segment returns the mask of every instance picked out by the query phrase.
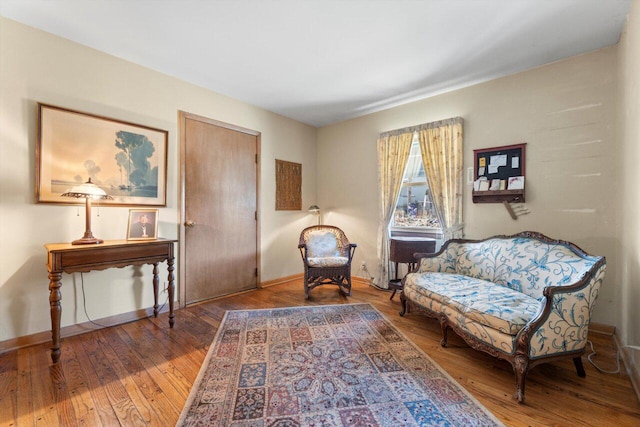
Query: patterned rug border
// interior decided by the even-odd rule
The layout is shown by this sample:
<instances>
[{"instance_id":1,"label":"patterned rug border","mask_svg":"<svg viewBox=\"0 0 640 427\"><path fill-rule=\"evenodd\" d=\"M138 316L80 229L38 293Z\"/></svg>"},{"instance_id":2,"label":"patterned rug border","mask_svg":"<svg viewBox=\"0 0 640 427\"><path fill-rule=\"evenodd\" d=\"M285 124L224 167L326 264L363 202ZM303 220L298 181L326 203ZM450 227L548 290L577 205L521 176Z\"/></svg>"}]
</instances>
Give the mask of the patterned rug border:
<instances>
[{"instance_id":1,"label":"patterned rug border","mask_svg":"<svg viewBox=\"0 0 640 427\"><path fill-rule=\"evenodd\" d=\"M201 366L198 374L192 386L179 418L175 425L178 426L183 424L195 399L211 358L213 357L214 344L228 315L235 312L279 311L280 310L305 309L353 306L368 306L376 312L385 320L386 320L391 328L411 345L416 351L420 353L426 358L450 381L455 385L457 389L474 403L491 419L499 426L504 426L503 422L501 421L481 403L464 387L425 352L391 322L387 316L370 303L350 303L348 304L308 305L304 306L280 307L257 309L226 310L225 313L215 334L211 341L207 354Z\"/></svg>"}]
</instances>

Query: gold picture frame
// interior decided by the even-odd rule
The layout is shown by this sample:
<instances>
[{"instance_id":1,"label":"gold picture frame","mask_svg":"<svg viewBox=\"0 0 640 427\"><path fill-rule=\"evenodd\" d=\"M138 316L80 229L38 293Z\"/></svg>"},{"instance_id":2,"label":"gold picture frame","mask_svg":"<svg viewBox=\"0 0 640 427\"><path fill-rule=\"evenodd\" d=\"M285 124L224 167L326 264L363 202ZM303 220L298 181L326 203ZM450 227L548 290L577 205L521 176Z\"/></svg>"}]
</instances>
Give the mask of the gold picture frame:
<instances>
[{"instance_id":1,"label":"gold picture frame","mask_svg":"<svg viewBox=\"0 0 640 427\"><path fill-rule=\"evenodd\" d=\"M168 131L45 104L38 103L38 126L36 156L36 203L74 204L78 201L61 196L65 191L90 179L114 199L101 201L100 205L131 206L166 206Z\"/></svg>"},{"instance_id":2,"label":"gold picture frame","mask_svg":"<svg viewBox=\"0 0 640 427\"><path fill-rule=\"evenodd\" d=\"M129 217L127 229L127 240L153 240L157 239L158 209L129 209Z\"/></svg>"}]
</instances>

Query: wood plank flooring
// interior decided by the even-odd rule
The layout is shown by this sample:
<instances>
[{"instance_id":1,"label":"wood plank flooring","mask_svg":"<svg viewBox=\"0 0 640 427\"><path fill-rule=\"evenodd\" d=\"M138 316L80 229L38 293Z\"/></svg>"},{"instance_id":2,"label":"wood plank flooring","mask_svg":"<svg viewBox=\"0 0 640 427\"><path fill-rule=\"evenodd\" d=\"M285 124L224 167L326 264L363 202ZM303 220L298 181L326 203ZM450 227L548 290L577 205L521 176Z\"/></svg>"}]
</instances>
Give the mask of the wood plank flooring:
<instances>
[{"instance_id":1,"label":"wood plank flooring","mask_svg":"<svg viewBox=\"0 0 640 427\"><path fill-rule=\"evenodd\" d=\"M527 375L526 404L518 404L513 398L515 380L510 364L473 350L453 333L449 333L449 344L445 349L440 346L440 329L437 321L417 314L399 317L399 297L389 300L390 294L360 283L354 284L353 297L341 297L335 287L321 287L312 291L310 300L305 301L302 283L284 284L204 303L177 311L175 329L168 329L167 314L63 339L61 362L51 365L49 344L29 347L0 355L0 426L171 426L176 422L225 311L229 309L242 309L369 302L382 312L401 331L428 354L457 381L508 426L640 426L640 405L625 374L601 374L584 358L587 378L578 378L571 360L536 367ZM615 346L611 337L595 333L590 336L598 353L595 360L608 370L615 368Z\"/></svg>"}]
</instances>

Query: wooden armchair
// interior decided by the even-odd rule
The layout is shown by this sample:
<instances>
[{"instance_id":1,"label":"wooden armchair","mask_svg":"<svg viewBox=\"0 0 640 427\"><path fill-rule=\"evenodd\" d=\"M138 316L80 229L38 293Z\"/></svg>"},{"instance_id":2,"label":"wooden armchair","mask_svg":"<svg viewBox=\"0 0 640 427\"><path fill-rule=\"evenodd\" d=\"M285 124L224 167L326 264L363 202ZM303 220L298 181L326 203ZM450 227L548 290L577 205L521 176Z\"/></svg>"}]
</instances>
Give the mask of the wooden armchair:
<instances>
[{"instance_id":1,"label":"wooden armchair","mask_svg":"<svg viewBox=\"0 0 640 427\"><path fill-rule=\"evenodd\" d=\"M357 244L349 242L343 231L338 227L323 225L318 225L305 228L301 233L298 247L300 251L304 265L304 278L305 298L309 299L309 291L318 286L328 284L337 285L342 295L351 296L351 263Z\"/></svg>"}]
</instances>

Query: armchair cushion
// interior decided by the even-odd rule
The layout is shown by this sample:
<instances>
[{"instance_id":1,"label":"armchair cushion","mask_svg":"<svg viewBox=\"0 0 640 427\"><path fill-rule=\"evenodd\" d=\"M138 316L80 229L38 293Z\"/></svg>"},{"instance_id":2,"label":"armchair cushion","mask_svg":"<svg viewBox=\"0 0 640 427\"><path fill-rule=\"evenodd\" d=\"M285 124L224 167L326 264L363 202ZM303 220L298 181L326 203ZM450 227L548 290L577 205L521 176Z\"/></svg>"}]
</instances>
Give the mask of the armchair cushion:
<instances>
[{"instance_id":1,"label":"armchair cushion","mask_svg":"<svg viewBox=\"0 0 640 427\"><path fill-rule=\"evenodd\" d=\"M340 257L340 252L338 248L338 243L336 235L330 231L317 230L309 233L307 243L306 241L307 251L307 258L332 257Z\"/></svg>"},{"instance_id":2,"label":"armchair cushion","mask_svg":"<svg viewBox=\"0 0 640 427\"><path fill-rule=\"evenodd\" d=\"M307 258L308 266L311 267L336 267L348 265L349 259L345 257L333 256L326 256L324 257L311 257Z\"/></svg>"}]
</instances>

